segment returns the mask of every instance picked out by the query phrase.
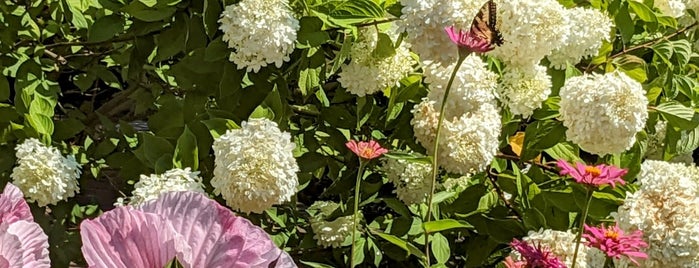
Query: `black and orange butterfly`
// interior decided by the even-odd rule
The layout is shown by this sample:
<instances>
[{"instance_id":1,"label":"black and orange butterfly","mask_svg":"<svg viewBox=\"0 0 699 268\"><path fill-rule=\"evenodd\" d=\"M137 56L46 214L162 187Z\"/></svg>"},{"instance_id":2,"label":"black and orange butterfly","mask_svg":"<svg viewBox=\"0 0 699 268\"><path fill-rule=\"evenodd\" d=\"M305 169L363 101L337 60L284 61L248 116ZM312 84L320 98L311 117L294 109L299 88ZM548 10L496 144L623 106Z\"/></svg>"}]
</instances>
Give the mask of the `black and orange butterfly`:
<instances>
[{"instance_id":1,"label":"black and orange butterfly","mask_svg":"<svg viewBox=\"0 0 699 268\"><path fill-rule=\"evenodd\" d=\"M504 41L502 36L497 27L497 14L496 5L492 0L488 0L481 8L472 22L470 31L477 36L486 40L492 45L496 45L498 46L502 45Z\"/></svg>"}]
</instances>

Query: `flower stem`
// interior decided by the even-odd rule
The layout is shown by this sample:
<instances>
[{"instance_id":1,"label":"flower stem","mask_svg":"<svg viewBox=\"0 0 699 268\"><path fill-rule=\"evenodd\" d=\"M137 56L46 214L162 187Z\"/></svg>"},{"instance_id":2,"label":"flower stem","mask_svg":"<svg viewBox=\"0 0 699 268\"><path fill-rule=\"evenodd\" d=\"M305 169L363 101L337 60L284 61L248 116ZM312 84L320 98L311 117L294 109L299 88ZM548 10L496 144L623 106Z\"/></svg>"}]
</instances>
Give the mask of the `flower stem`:
<instances>
[{"instance_id":1,"label":"flower stem","mask_svg":"<svg viewBox=\"0 0 699 268\"><path fill-rule=\"evenodd\" d=\"M436 132L433 151L432 166L432 179L430 183L430 190L428 198L426 218L425 222L431 222L432 205L435 190L437 175L439 174L438 157L439 141L441 129L443 123L446 104L449 93L456 75L460 66L465 59L467 55L459 53L459 57L450 77L442 100ZM423 227L425 239L425 254L427 267L430 267L430 255L429 236L429 232Z\"/></svg>"},{"instance_id":2,"label":"flower stem","mask_svg":"<svg viewBox=\"0 0 699 268\"><path fill-rule=\"evenodd\" d=\"M363 159L360 159L360 164L356 179L355 187L354 200L353 224L352 235L352 241L350 261L350 268L353 268L355 265L354 261L356 242L356 236L358 221L358 211L360 196L360 188L362 177L366 163Z\"/></svg>"},{"instance_id":3,"label":"flower stem","mask_svg":"<svg viewBox=\"0 0 699 268\"><path fill-rule=\"evenodd\" d=\"M585 223L588 213L593 194L594 191L588 189L587 192L586 204L584 209L583 212L579 227L578 233L576 239L576 244L573 257L571 268L575 268L576 264L577 257L581 240L582 234L584 231L584 227Z\"/></svg>"}]
</instances>

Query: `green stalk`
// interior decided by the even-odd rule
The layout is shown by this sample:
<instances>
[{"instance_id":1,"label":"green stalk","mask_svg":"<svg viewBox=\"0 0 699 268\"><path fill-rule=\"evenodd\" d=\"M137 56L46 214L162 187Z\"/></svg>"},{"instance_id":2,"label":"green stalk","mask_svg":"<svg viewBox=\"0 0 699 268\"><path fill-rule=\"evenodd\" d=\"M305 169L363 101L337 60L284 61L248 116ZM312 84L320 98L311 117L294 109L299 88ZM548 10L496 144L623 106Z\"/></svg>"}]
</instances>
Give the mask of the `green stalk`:
<instances>
[{"instance_id":1,"label":"green stalk","mask_svg":"<svg viewBox=\"0 0 699 268\"><path fill-rule=\"evenodd\" d=\"M585 223L588 213L593 194L594 191L593 191L589 189L587 191L587 198L581 221L579 227L578 233L576 239L576 244L573 257L573 261L571 267L571 268L575 268L576 264L577 257L579 249L581 238L584 231L584 227Z\"/></svg>"},{"instance_id":2,"label":"green stalk","mask_svg":"<svg viewBox=\"0 0 699 268\"><path fill-rule=\"evenodd\" d=\"M358 211L360 196L360 188L363 172L367 162L360 158L360 164L356 179L354 198L355 198L354 203L353 222L352 237L352 241L350 261L350 268L353 268L355 265L354 261L356 242L356 236L358 221Z\"/></svg>"},{"instance_id":3,"label":"green stalk","mask_svg":"<svg viewBox=\"0 0 699 268\"><path fill-rule=\"evenodd\" d=\"M432 179L430 183L430 191L428 197L426 223L431 221L432 205L436 181L439 172L438 159L439 140L441 129L443 123L446 104L447 99L457 72L467 55L466 53L459 53L459 57L449 79L441 104L433 151L432 166ZM423 227L425 239L425 254L427 267L430 267L430 257L429 236L429 232Z\"/></svg>"}]
</instances>

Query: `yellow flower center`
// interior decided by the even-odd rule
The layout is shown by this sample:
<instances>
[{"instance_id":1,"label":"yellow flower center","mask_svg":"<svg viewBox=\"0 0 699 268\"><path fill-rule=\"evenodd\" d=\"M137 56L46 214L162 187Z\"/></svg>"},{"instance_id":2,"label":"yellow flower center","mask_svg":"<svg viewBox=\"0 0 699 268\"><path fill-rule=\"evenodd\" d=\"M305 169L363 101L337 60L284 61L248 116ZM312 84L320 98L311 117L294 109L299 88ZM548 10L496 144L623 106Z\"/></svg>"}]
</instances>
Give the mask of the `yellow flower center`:
<instances>
[{"instance_id":1,"label":"yellow flower center","mask_svg":"<svg viewBox=\"0 0 699 268\"><path fill-rule=\"evenodd\" d=\"M619 236L619 233L616 232L611 230L606 230L605 233L605 237L617 240Z\"/></svg>"},{"instance_id":2,"label":"yellow flower center","mask_svg":"<svg viewBox=\"0 0 699 268\"><path fill-rule=\"evenodd\" d=\"M372 148L363 148L361 151L360 156L364 158L371 158L374 153L374 149Z\"/></svg>"},{"instance_id":3,"label":"yellow flower center","mask_svg":"<svg viewBox=\"0 0 699 268\"><path fill-rule=\"evenodd\" d=\"M586 172L596 177L600 176L601 172L601 170L600 169L593 166L586 166L585 169Z\"/></svg>"}]
</instances>

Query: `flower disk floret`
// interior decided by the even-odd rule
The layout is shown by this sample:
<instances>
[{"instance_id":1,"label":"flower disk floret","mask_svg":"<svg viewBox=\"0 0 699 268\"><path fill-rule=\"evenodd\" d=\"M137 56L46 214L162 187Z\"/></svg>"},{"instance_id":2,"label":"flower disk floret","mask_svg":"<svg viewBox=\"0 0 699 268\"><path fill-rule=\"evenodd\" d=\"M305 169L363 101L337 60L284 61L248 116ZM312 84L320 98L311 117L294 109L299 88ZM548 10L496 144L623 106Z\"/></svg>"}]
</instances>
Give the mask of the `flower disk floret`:
<instances>
[{"instance_id":1,"label":"flower disk floret","mask_svg":"<svg viewBox=\"0 0 699 268\"><path fill-rule=\"evenodd\" d=\"M219 20L220 25L219 29L224 33L223 39L233 51L230 55L229 60L237 65L240 70L244 68L248 71L258 72L261 68L273 63L277 68L290 59L289 55L294 50L297 37L297 32L300 28L299 23L290 9L287 0L243 0L235 4L226 6Z\"/></svg>"},{"instance_id":2,"label":"flower disk floret","mask_svg":"<svg viewBox=\"0 0 699 268\"><path fill-rule=\"evenodd\" d=\"M13 180L13 184L19 188L30 201L36 202L40 206L45 206L49 204L55 205L60 201L72 197L79 192L78 182L81 172L81 167L76 161L75 157L71 155L65 157L55 148L46 146L36 139L31 138L16 146L17 165L10 176Z\"/></svg>"},{"instance_id":3,"label":"flower disk floret","mask_svg":"<svg viewBox=\"0 0 699 268\"><path fill-rule=\"evenodd\" d=\"M289 200L295 194L298 183L297 173L299 168L292 152L296 146L291 142L290 134L279 129L276 123L267 119L252 119L242 123L240 129L229 130L214 141L213 147L215 158L214 176L211 182L215 194L221 194L229 206L239 211L260 213L276 204L282 203Z\"/></svg>"}]
</instances>

